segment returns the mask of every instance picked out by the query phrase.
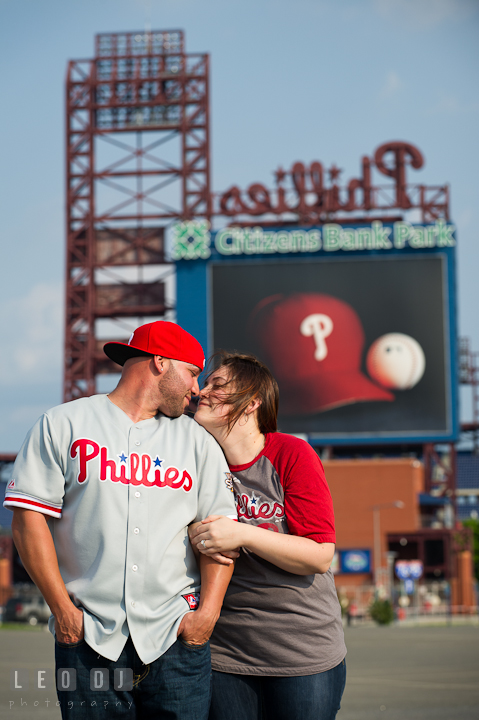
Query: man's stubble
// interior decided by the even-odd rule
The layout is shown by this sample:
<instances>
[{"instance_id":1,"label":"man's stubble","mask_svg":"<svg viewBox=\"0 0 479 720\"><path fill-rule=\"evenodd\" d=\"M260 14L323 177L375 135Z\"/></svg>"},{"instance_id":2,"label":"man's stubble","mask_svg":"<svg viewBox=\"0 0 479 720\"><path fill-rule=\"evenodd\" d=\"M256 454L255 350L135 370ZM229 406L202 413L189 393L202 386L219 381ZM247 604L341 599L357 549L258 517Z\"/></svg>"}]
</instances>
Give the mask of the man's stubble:
<instances>
[{"instance_id":1,"label":"man's stubble","mask_svg":"<svg viewBox=\"0 0 479 720\"><path fill-rule=\"evenodd\" d=\"M183 414L185 407L184 399L189 393L188 388L177 372L172 362L170 362L170 366L161 378L158 385L162 400L161 412L170 417L178 417Z\"/></svg>"}]
</instances>

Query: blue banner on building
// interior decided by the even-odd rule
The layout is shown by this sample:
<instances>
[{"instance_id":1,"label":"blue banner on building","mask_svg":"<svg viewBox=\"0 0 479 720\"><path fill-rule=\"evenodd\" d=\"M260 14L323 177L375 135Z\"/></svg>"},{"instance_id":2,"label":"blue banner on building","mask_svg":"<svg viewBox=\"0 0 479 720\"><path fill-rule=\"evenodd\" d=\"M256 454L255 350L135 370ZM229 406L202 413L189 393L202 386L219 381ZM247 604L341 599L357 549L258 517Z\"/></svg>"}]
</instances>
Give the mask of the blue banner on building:
<instances>
[{"instance_id":1,"label":"blue banner on building","mask_svg":"<svg viewBox=\"0 0 479 720\"><path fill-rule=\"evenodd\" d=\"M340 550L340 572L349 574L358 573L367 573L371 572L371 553L369 549L353 549L349 550Z\"/></svg>"}]
</instances>

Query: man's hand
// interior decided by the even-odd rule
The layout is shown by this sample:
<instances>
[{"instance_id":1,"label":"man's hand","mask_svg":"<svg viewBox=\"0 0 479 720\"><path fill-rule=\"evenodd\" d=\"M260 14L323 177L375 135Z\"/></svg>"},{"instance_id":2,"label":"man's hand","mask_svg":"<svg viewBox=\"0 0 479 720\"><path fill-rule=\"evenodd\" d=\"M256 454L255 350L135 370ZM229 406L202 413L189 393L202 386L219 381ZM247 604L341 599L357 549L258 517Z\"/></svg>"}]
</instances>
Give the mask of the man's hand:
<instances>
[{"instance_id":1,"label":"man's hand","mask_svg":"<svg viewBox=\"0 0 479 720\"><path fill-rule=\"evenodd\" d=\"M177 636L181 636L184 642L199 646L205 644L209 639L215 624L219 617L224 596L233 571L233 563L227 566L221 564L204 555L200 554L199 559L201 578L200 604L197 610L193 612L189 612L183 617L179 626Z\"/></svg>"},{"instance_id":2,"label":"man's hand","mask_svg":"<svg viewBox=\"0 0 479 720\"><path fill-rule=\"evenodd\" d=\"M219 615L203 612L199 609L193 612L189 612L183 617L178 630L178 637L181 637L184 642L194 645L203 645L208 641L213 631L214 627Z\"/></svg>"},{"instance_id":3,"label":"man's hand","mask_svg":"<svg viewBox=\"0 0 479 720\"><path fill-rule=\"evenodd\" d=\"M83 639L84 635L84 629L83 624L84 620L82 610L79 609L72 603L68 612L64 612L60 615L54 616L55 620L55 631L56 639L61 643L71 644L76 643Z\"/></svg>"}]
</instances>

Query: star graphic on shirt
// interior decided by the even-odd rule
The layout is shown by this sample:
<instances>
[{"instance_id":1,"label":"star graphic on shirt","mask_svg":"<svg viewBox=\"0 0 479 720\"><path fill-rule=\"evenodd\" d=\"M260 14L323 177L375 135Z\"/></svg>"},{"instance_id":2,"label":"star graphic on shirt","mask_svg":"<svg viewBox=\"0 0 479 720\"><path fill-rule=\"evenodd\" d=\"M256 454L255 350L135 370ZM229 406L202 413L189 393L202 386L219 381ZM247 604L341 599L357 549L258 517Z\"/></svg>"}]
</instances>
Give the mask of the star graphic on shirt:
<instances>
[{"instance_id":1,"label":"star graphic on shirt","mask_svg":"<svg viewBox=\"0 0 479 720\"><path fill-rule=\"evenodd\" d=\"M253 492L251 499L251 504L255 506L259 498L255 496L255 495Z\"/></svg>"},{"instance_id":2,"label":"star graphic on shirt","mask_svg":"<svg viewBox=\"0 0 479 720\"><path fill-rule=\"evenodd\" d=\"M163 459L159 459L158 455L154 461L154 465L157 467L161 467L161 465L163 461Z\"/></svg>"},{"instance_id":3,"label":"star graphic on shirt","mask_svg":"<svg viewBox=\"0 0 479 720\"><path fill-rule=\"evenodd\" d=\"M127 457L123 452L122 454L117 457L119 457L121 462L126 462L127 458Z\"/></svg>"}]
</instances>

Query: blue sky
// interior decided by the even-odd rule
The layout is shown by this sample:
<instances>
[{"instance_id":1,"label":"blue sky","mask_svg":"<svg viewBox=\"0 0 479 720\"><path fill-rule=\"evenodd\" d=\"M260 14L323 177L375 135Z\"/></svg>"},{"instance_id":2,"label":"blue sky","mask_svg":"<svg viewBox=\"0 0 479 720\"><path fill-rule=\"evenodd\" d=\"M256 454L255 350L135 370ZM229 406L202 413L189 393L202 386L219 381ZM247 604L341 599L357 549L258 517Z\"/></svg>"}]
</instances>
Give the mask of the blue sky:
<instances>
[{"instance_id":1,"label":"blue sky","mask_svg":"<svg viewBox=\"0 0 479 720\"><path fill-rule=\"evenodd\" d=\"M67 59L92 57L94 33L141 30L149 23L153 29L184 28L188 52L211 53L213 190L259 181L272 185L272 173L280 164L288 169L293 161L321 160L327 167L334 162L344 170L343 180L358 175L360 158L387 140L406 140L420 147L426 159L425 168L410 175L412 181L433 184L451 183L452 217L458 228L459 333L472 337L474 348L479 351L477 208L479 204L479 77L479 2L471 0L270 0L0 0L2 131L0 170L1 209L0 322L2 349L0 356L0 452L17 451L28 429L42 411L61 401L64 255L64 84ZM462 413L465 418L470 412L466 400Z\"/></svg>"}]
</instances>

